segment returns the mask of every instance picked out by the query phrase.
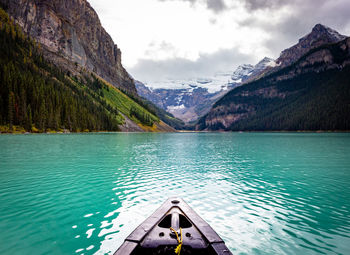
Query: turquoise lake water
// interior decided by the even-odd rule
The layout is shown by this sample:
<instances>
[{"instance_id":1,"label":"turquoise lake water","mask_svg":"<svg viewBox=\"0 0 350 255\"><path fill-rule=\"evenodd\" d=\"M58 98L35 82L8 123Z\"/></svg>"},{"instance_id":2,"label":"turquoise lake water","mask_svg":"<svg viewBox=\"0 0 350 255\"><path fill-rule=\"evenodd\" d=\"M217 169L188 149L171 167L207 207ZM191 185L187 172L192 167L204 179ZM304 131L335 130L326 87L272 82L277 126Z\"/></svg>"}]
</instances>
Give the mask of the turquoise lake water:
<instances>
[{"instance_id":1,"label":"turquoise lake water","mask_svg":"<svg viewBox=\"0 0 350 255\"><path fill-rule=\"evenodd\" d=\"M100 134L34 135L0 135L0 254L113 254L128 234L170 196L180 196L219 233L234 254L350 254L350 134L337 133L207 133L134 134L115 133Z\"/></svg>"}]
</instances>

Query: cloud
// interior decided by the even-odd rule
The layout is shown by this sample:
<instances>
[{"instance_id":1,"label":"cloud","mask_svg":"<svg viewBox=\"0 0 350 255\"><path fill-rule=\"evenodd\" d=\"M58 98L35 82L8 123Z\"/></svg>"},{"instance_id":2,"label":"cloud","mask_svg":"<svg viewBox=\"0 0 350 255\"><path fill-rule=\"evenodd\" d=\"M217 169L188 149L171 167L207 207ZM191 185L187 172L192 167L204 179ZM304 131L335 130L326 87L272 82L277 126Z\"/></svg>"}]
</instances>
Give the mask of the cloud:
<instances>
[{"instance_id":1,"label":"cloud","mask_svg":"<svg viewBox=\"0 0 350 255\"><path fill-rule=\"evenodd\" d=\"M215 12L216 13L218 13L224 11L227 7L224 2L223 0L209 0L205 1L207 2L207 8Z\"/></svg>"},{"instance_id":2,"label":"cloud","mask_svg":"<svg viewBox=\"0 0 350 255\"><path fill-rule=\"evenodd\" d=\"M191 6L193 6L196 4L198 4L205 5L207 9L208 9L214 12L215 13L219 13L227 9L229 9L228 8L225 3L224 0L158 0L162 2L171 1L180 1L187 2L191 3Z\"/></svg>"},{"instance_id":3,"label":"cloud","mask_svg":"<svg viewBox=\"0 0 350 255\"><path fill-rule=\"evenodd\" d=\"M286 0L245 0L244 3L247 9L251 11L259 10L264 9L278 9L286 5L292 1L288 0L290 1Z\"/></svg>"},{"instance_id":4,"label":"cloud","mask_svg":"<svg viewBox=\"0 0 350 255\"><path fill-rule=\"evenodd\" d=\"M240 21L239 24L240 28L245 27L248 29L256 28L268 35L266 40L262 41L260 47L266 49L271 56L277 58L281 51L297 43L299 38L310 32L312 28L315 24L320 23L329 26L346 34L346 27L350 28L350 21L347 14L350 13L350 5L346 2L349 0L337 0L335 4L326 0L311 1L297 0L292 1L278 0L275 1L245 0L244 4L244 8L253 11L253 13ZM235 48L219 50L211 54L203 52L195 62L188 59L180 57L176 54L176 47L169 42L162 41L161 43L151 45L148 56L156 56L162 53L173 53L167 59L157 60L153 58L147 58L140 59L136 65L128 70L137 79L147 82L156 81L167 79L181 79L204 76L209 76L218 71L233 71L238 65L248 63L253 65L256 61L256 57L253 52L241 53L240 49L241 45L236 45ZM220 12L225 10L226 6L223 1L213 1L210 6L209 1L193 0L176 0L179 1L186 1L192 4L203 3L208 3L208 8L215 12ZM319 11L314 11L316 5ZM160 0L163 1L177 1L175 0ZM260 13L254 12L260 10Z\"/></svg>"},{"instance_id":5,"label":"cloud","mask_svg":"<svg viewBox=\"0 0 350 255\"><path fill-rule=\"evenodd\" d=\"M345 35L350 35L350 7L349 0L146 0L103 0L89 0L100 16L103 25L121 49L123 54L122 63L136 78L144 81L162 79L166 77L177 78L193 76L197 77L210 75L219 70L224 71L233 70L237 65L245 63L253 64L266 56L277 58L281 51L297 43L298 39L309 33L315 24L320 23L330 27Z\"/></svg>"},{"instance_id":6,"label":"cloud","mask_svg":"<svg viewBox=\"0 0 350 255\"><path fill-rule=\"evenodd\" d=\"M150 58L157 59L163 59L170 55L172 56L176 56L178 53L178 51L174 45L164 40L158 43L154 41L150 42L147 49L145 52L145 56Z\"/></svg>"},{"instance_id":7,"label":"cloud","mask_svg":"<svg viewBox=\"0 0 350 255\"><path fill-rule=\"evenodd\" d=\"M279 53L283 50L290 47L298 42L298 39L311 32L313 26L319 23L330 27L342 34L349 35L350 33L350 18L349 20L350 6L348 0L338 0L334 1L320 0L311 0L307 1L301 0L296 0L287 2L283 0L277 0L276 2L255 0L245 0L246 6L248 9L264 11L272 16L273 14L278 12L278 8L286 7L284 14L274 22L265 18L267 15L259 16L253 14L239 22L239 25L245 27L250 28L252 27L259 28L263 31L268 34L270 38L265 41L262 46L266 47L275 57L278 57Z\"/></svg>"},{"instance_id":8,"label":"cloud","mask_svg":"<svg viewBox=\"0 0 350 255\"><path fill-rule=\"evenodd\" d=\"M183 79L197 77L204 77L213 75L215 72L224 71L233 71L239 64L246 63L253 63L254 58L246 54L241 53L236 49L222 49L210 54L201 54L199 58L195 61L193 61L183 58L174 58L166 60L157 60L143 59L139 61L137 65L129 69L129 71L135 79L148 82L170 79Z\"/></svg>"}]
</instances>

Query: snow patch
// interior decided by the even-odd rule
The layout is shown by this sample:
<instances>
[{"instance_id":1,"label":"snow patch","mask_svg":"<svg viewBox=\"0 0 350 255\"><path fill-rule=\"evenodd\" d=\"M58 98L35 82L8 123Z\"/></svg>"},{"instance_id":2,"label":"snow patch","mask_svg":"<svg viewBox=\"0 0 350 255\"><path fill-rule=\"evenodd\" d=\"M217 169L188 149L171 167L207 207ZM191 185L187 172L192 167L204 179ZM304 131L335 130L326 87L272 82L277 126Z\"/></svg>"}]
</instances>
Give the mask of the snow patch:
<instances>
[{"instance_id":1,"label":"snow patch","mask_svg":"<svg viewBox=\"0 0 350 255\"><path fill-rule=\"evenodd\" d=\"M185 107L183 103L182 105L174 106L175 105L169 106L167 108L168 111L173 111L178 110L185 109Z\"/></svg>"},{"instance_id":2,"label":"snow patch","mask_svg":"<svg viewBox=\"0 0 350 255\"><path fill-rule=\"evenodd\" d=\"M205 77L198 77L186 79L170 79L159 81L150 82L145 84L152 92L156 89L163 89L184 90L188 93L196 89L206 89L210 93L214 93L234 87L241 84L243 82L248 79L248 77L265 69L268 67L272 67L276 66L276 60L266 57L258 62L255 66L250 64L245 64L238 66L235 71L225 71L214 73L213 75ZM180 103L182 99L178 98L178 103Z\"/></svg>"}]
</instances>

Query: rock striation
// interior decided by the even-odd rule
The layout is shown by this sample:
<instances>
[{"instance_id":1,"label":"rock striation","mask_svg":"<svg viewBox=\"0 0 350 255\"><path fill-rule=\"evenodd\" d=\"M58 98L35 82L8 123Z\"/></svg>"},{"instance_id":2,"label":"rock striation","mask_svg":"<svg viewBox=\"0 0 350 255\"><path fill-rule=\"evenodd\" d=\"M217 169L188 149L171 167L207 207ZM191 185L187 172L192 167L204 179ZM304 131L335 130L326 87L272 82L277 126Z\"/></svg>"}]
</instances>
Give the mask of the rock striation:
<instances>
[{"instance_id":1,"label":"rock striation","mask_svg":"<svg viewBox=\"0 0 350 255\"><path fill-rule=\"evenodd\" d=\"M97 14L86 0L0 0L7 10L10 16L21 26L24 31L41 44L43 50L46 57L54 63L74 73L83 69L94 72L117 87L130 93L136 94L136 90L133 78L128 73L122 65L121 60L121 51L114 43L112 39L102 26Z\"/></svg>"}]
</instances>

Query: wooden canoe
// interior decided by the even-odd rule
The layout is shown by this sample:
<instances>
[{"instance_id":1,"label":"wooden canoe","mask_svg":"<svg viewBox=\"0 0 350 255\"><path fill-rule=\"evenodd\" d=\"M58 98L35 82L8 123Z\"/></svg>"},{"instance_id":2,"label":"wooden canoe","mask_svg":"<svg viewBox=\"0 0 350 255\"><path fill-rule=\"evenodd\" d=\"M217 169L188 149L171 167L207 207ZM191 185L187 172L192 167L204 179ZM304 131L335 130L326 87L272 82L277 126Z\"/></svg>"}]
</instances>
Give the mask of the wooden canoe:
<instances>
[{"instance_id":1,"label":"wooden canoe","mask_svg":"<svg viewBox=\"0 0 350 255\"><path fill-rule=\"evenodd\" d=\"M149 217L142 223L126 238L124 242L113 255L147 255L156 254L160 255L167 254L176 254L175 249L179 244L181 237L180 232L182 232L182 245L180 251L180 255L185 255L189 254L200 255L204 254L211 255L228 255L232 254L226 246L224 242L208 223L206 223L182 198L170 198ZM177 237L174 230L178 233Z\"/></svg>"}]
</instances>

